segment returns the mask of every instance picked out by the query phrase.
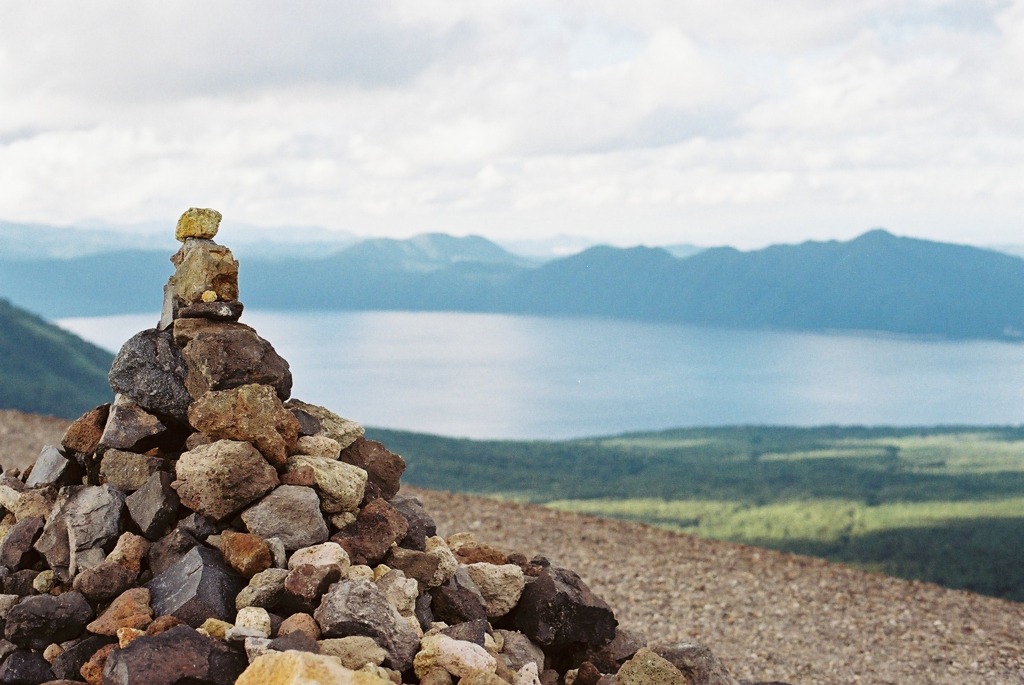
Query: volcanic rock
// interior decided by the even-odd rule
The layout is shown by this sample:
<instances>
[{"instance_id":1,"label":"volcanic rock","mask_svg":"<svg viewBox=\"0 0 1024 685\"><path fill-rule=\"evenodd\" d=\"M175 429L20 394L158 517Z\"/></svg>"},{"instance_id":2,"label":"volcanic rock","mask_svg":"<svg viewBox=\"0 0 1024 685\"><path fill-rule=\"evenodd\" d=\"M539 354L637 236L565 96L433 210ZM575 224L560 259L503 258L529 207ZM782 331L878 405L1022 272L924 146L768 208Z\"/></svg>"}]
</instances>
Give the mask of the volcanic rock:
<instances>
[{"instance_id":1,"label":"volcanic rock","mask_svg":"<svg viewBox=\"0 0 1024 685\"><path fill-rule=\"evenodd\" d=\"M484 601L488 618L498 618L505 615L516 606L525 587L525 577L521 568L511 564L498 565L487 563L475 563L464 566L470 577L479 589Z\"/></svg>"},{"instance_id":2,"label":"volcanic rock","mask_svg":"<svg viewBox=\"0 0 1024 685\"><path fill-rule=\"evenodd\" d=\"M58 487L66 485L80 484L84 472L76 461L67 458L55 447L47 444L42 450L32 467L31 472L25 481L25 487L34 488L42 486L53 486Z\"/></svg>"},{"instance_id":3,"label":"volcanic rock","mask_svg":"<svg viewBox=\"0 0 1024 685\"><path fill-rule=\"evenodd\" d=\"M8 655L0 666L0 683L16 685L44 683L54 679L54 674L50 666L40 653L24 650L17 650Z\"/></svg>"},{"instance_id":4,"label":"volcanic rock","mask_svg":"<svg viewBox=\"0 0 1024 685\"><path fill-rule=\"evenodd\" d=\"M142 407L161 416L168 416L182 423L187 422L187 410L192 398L185 387L186 367L180 350L174 343L171 332L149 329L136 334L123 345L114 362L108 377L111 387L115 392L126 396Z\"/></svg>"},{"instance_id":5,"label":"volcanic rock","mask_svg":"<svg viewBox=\"0 0 1024 685\"><path fill-rule=\"evenodd\" d=\"M70 591L57 596L47 595L37 595L26 597L10 609L5 620L4 637L17 645L37 650L41 650L51 643L72 639L79 635L94 615L92 608L81 593Z\"/></svg>"},{"instance_id":6,"label":"volcanic rock","mask_svg":"<svg viewBox=\"0 0 1024 685\"><path fill-rule=\"evenodd\" d=\"M314 615L325 637L343 637L349 635L365 635L374 639L388 654L387 663L397 671L405 671L411 666L420 642L419 636L389 603L374 583L366 580L344 580L333 585L322 600Z\"/></svg>"},{"instance_id":7,"label":"volcanic rock","mask_svg":"<svg viewBox=\"0 0 1024 685\"><path fill-rule=\"evenodd\" d=\"M22 565L23 561L31 551L35 557L33 545L43 529L46 521L41 517L22 518L12 526L0 543L0 564L10 569L19 569Z\"/></svg>"},{"instance_id":8,"label":"volcanic rock","mask_svg":"<svg viewBox=\"0 0 1024 685\"><path fill-rule=\"evenodd\" d=\"M146 587L129 589L112 601L102 614L86 626L89 631L98 635L115 636L119 628L145 628L153 621L153 611L150 605L151 593Z\"/></svg>"},{"instance_id":9,"label":"volcanic rock","mask_svg":"<svg viewBox=\"0 0 1024 685\"><path fill-rule=\"evenodd\" d=\"M208 239L190 238L172 258L177 270L169 281L176 301L180 307L202 302L221 301L232 301L238 299L238 262L234 259L231 250Z\"/></svg>"},{"instance_id":10,"label":"volcanic rock","mask_svg":"<svg viewBox=\"0 0 1024 685\"><path fill-rule=\"evenodd\" d=\"M194 511L217 521L227 518L273 489L278 483L277 473L250 443L231 440L219 440L214 443L198 447L182 454L176 465L176 491L183 504Z\"/></svg>"},{"instance_id":11,"label":"volcanic rock","mask_svg":"<svg viewBox=\"0 0 1024 685\"><path fill-rule=\"evenodd\" d=\"M235 682L246 666L244 656L232 651L226 646L208 638L185 626L178 626L158 635L140 637L124 648L113 650L107 658L103 671L103 685L173 685L184 682L194 685L229 685Z\"/></svg>"},{"instance_id":12,"label":"volcanic rock","mask_svg":"<svg viewBox=\"0 0 1024 685\"><path fill-rule=\"evenodd\" d=\"M97 450L109 413L110 406L109 402L90 410L69 425L62 439L62 445L66 450L81 454L91 454Z\"/></svg>"},{"instance_id":13,"label":"volcanic rock","mask_svg":"<svg viewBox=\"0 0 1024 685\"><path fill-rule=\"evenodd\" d=\"M275 537L280 539L287 550L292 551L327 541L329 533L327 525L320 511L320 500L312 488L298 486L282 485L275 489L258 503L243 512L241 517L249 531L265 539Z\"/></svg>"},{"instance_id":14,"label":"volcanic rock","mask_svg":"<svg viewBox=\"0 0 1024 685\"><path fill-rule=\"evenodd\" d=\"M102 635L92 635L66 645L61 653L50 664L55 677L59 679L73 680L80 682L81 677L80 673L83 666L90 657L103 647L113 643L113 638Z\"/></svg>"},{"instance_id":15,"label":"volcanic rock","mask_svg":"<svg viewBox=\"0 0 1024 685\"><path fill-rule=\"evenodd\" d=\"M180 242L184 242L189 238L212 239L216 236L222 216L220 212L207 208L190 208L182 214L177 223L175 231L175 237Z\"/></svg>"},{"instance_id":16,"label":"volcanic rock","mask_svg":"<svg viewBox=\"0 0 1024 685\"><path fill-rule=\"evenodd\" d=\"M332 540L344 548L353 563L373 565L379 562L396 542L404 538L408 530L408 523L398 510L382 499L376 499L367 504L357 515L355 522L346 527L333 536Z\"/></svg>"},{"instance_id":17,"label":"volcanic rock","mask_svg":"<svg viewBox=\"0 0 1024 685\"><path fill-rule=\"evenodd\" d=\"M669 662L686 676L686 683L694 685L739 685L722 662L717 658L707 646L694 642L671 645L659 645L651 647L654 653Z\"/></svg>"},{"instance_id":18,"label":"volcanic rock","mask_svg":"<svg viewBox=\"0 0 1024 685\"><path fill-rule=\"evenodd\" d=\"M308 469L312 471L316 486L321 495L321 507L325 513L352 512L357 511L360 503L363 499L368 477L366 471L361 468L329 458L304 455L295 455L287 459L286 470Z\"/></svg>"},{"instance_id":19,"label":"volcanic rock","mask_svg":"<svg viewBox=\"0 0 1024 685\"><path fill-rule=\"evenodd\" d=\"M178 494L172 487L173 477L168 473L162 471L153 473L139 489L127 497L125 501L129 516L146 539L155 540L161 537L176 520L180 502Z\"/></svg>"},{"instance_id":20,"label":"volcanic rock","mask_svg":"<svg viewBox=\"0 0 1024 685\"><path fill-rule=\"evenodd\" d=\"M564 568L548 567L523 591L514 619L516 627L541 646L564 646L579 642L592 645L602 645L613 639L617 623L611 610L602 600L592 593L575 572Z\"/></svg>"},{"instance_id":21,"label":"volcanic rock","mask_svg":"<svg viewBox=\"0 0 1024 685\"><path fill-rule=\"evenodd\" d=\"M203 547L194 547L179 560L155 577L146 586L151 592L151 605L156 615L171 615L194 627L200 626L206 619L211 617L230 622L236 614L234 599L244 585L242 579L223 563L221 555L214 550Z\"/></svg>"},{"instance_id":22,"label":"volcanic rock","mask_svg":"<svg viewBox=\"0 0 1024 685\"><path fill-rule=\"evenodd\" d=\"M672 663L646 648L642 648L635 656L624 664L617 674L617 684L622 685L692 685L693 681L685 677Z\"/></svg>"},{"instance_id":23,"label":"volcanic rock","mask_svg":"<svg viewBox=\"0 0 1024 685\"><path fill-rule=\"evenodd\" d=\"M185 385L195 399L209 391L228 389L250 384L270 385L282 401L288 399L291 391L292 377L288 363L276 352L271 344L246 325L233 322L216 322L205 319L178 319L174 326L175 340L188 340L183 345L182 353L187 369Z\"/></svg>"},{"instance_id":24,"label":"volcanic rock","mask_svg":"<svg viewBox=\"0 0 1024 685\"><path fill-rule=\"evenodd\" d=\"M124 395L118 395L110 408L109 415L97 449L104 451L109 449L145 451L156 444L157 438L167 430L166 426L156 417Z\"/></svg>"},{"instance_id":25,"label":"volcanic rock","mask_svg":"<svg viewBox=\"0 0 1024 685\"><path fill-rule=\"evenodd\" d=\"M486 603L479 589L473 581L465 567L460 567L450 580L433 592L432 610L436 619L452 624L487 618Z\"/></svg>"},{"instance_id":26,"label":"volcanic rock","mask_svg":"<svg viewBox=\"0 0 1024 685\"><path fill-rule=\"evenodd\" d=\"M160 469L166 463L162 459L119 449L108 449L102 456L99 473L101 483L108 483L126 493L132 493L144 486L149 478Z\"/></svg>"},{"instance_id":27,"label":"volcanic rock","mask_svg":"<svg viewBox=\"0 0 1024 685\"><path fill-rule=\"evenodd\" d=\"M323 407L306 403L296 399L289 399L285 406L291 410L304 412L318 421L322 434L335 440L343 450L365 434L362 426L354 421L343 418Z\"/></svg>"},{"instance_id":28,"label":"volcanic rock","mask_svg":"<svg viewBox=\"0 0 1024 685\"><path fill-rule=\"evenodd\" d=\"M220 548L225 560L230 567L247 579L271 567L273 561L270 549L266 542L261 538L255 535L226 530L220 537Z\"/></svg>"},{"instance_id":29,"label":"volcanic rock","mask_svg":"<svg viewBox=\"0 0 1024 685\"><path fill-rule=\"evenodd\" d=\"M417 498L412 496L397 495L388 502L393 507L405 518L408 528L406 535L399 542L400 546L419 551L425 551L426 538L436 535L436 525L434 520L425 509L421 501Z\"/></svg>"},{"instance_id":30,"label":"volcanic rock","mask_svg":"<svg viewBox=\"0 0 1024 685\"><path fill-rule=\"evenodd\" d=\"M272 465L282 466L298 440L298 421L283 405L269 385L249 384L227 390L211 391L201 396L188 410L189 420L192 426L213 439L251 442Z\"/></svg>"},{"instance_id":31,"label":"volcanic rock","mask_svg":"<svg viewBox=\"0 0 1024 685\"><path fill-rule=\"evenodd\" d=\"M402 458L386 449L381 443L360 437L342 451L339 457L341 461L358 467L366 472L369 477L366 496L368 500L379 497L390 499L396 495L400 487L400 479L406 466Z\"/></svg>"}]
</instances>

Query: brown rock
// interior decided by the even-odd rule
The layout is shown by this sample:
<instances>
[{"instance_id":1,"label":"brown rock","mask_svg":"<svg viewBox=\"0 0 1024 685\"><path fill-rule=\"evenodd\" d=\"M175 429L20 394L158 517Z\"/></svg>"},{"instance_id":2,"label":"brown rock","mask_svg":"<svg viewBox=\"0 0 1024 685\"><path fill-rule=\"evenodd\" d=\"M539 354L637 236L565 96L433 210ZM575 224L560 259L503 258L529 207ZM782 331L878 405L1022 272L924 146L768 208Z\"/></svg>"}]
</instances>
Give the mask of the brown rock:
<instances>
[{"instance_id":1,"label":"brown rock","mask_svg":"<svg viewBox=\"0 0 1024 685\"><path fill-rule=\"evenodd\" d=\"M321 631L313 616L307 613L297 612L286 618L279 626L277 632L277 636L284 636L293 632L300 632L315 640L321 639Z\"/></svg>"},{"instance_id":2,"label":"brown rock","mask_svg":"<svg viewBox=\"0 0 1024 685\"><path fill-rule=\"evenodd\" d=\"M316 479L314 470L310 466L291 468L279 476L281 484L311 487L316 485Z\"/></svg>"},{"instance_id":3,"label":"brown rock","mask_svg":"<svg viewBox=\"0 0 1024 685\"><path fill-rule=\"evenodd\" d=\"M353 564L375 565L385 556L394 543L404 538L408 530L408 524L405 518L384 499L375 499L369 503L358 513L356 521L333 536L331 540L341 545L349 555Z\"/></svg>"},{"instance_id":4,"label":"brown rock","mask_svg":"<svg viewBox=\"0 0 1024 685\"><path fill-rule=\"evenodd\" d=\"M306 613L311 613L319 605L321 597L326 593L330 586L342 578L342 568L335 564L320 566L315 566L308 564L303 564L290 571L285 579L285 593L282 600L284 606L289 609Z\"/></svg>"},{"instance_id":5,"label":"brown rock","mask_svg":"<svg viewBox=\"0 0 1024 685\"><path fill-rule=\"evenodd\" d=\"M100 463L100 483L109 483L126 493L131 493L143 487L150 476L160 470L165 462L161 459L118 449L107 449L104 453Z\"/></svg>"},{"instance_id":6,"label":"brown rock","mask_svg":"<svg viewBox=\"0 0 1024 685\"><path fill-rule=\"evenodd\" d=\"M146 629L146 634L155 636L167 631L176 626L182 625L186 625L184 621L174 616L168 615L163 615L154 619Z\"/></svg>"},{"instance_id":7,"label":"brown rock","mask_svg":"<svg viewBox=\"0 0 1024 685\"><path fill-rule=\"evenodd\" d=\"M708 647L700 643L694 642L680 644L652 646L652 650L640 650L634 660L646 651L650 651L669 662L685 676L687 685L737 685L737 681L732 676L728 669L712 652Z\"/></svg>"},{"instance_id":8,"label":"brown rock","mask_svg":"<svg viewBox=\"0 0 1024 685\"><path fill-rule=\"evenodd\" d=\"M187 370L185 386L195 399L212 390L223 390L250 384L271 385L280 399L287 399L291 393L292 377L288 363L276 352L271 344L259 336L252 328L240 323L210 321L199 319L178 319L175 324L175 339L185 343L182 352Z\"/></svg>"},{"instance_id":9,"label":"brown rock","mask_svg":"<svg viewBox=\"0 0 1024 685\"><path fill-rule=\"evenodd\" d=\"M217 521L228 517L273 489L278 483L277 473L251 444L231 440L220 440L209 445L200 446L181 455L176 468L176 490L182 502L192 510Z\"/></svg>"},{"instance_id":10,"label":"brown rock","mask_svg":"<svg viewBox=\"0 0 1024 685\"><path fill-rule=\"evenodd\" d=\"M171 260L178 267L169 282L172 286L174 296L180 305L185 306L205 301L204 294L211 290L219 301L238 300L238 263L234 258L229 248L204 239L190 239Z\"/></svg>"},{"instance_id":11,"label":"brown rock","mask_svg":"<svg viewBox=\"0 0 1024 685\"><path fill-rule=\"evenodd\" d=\"M120 564L105 562L95 567L84 570L75 577L73 583L73 588L83 594L86 598L95 603L104 603L120 595L128 589L136 579L137 574Z\"/></svg>"},{"instance_id":12,"label":"brown rock","mask_svg":"<svg viewBox=\"0 0 1024 685\"><path fill-rule=\"evenodd\" d=\"M244 309L243 303L237 300L229 301L201 302L178 308L176 315L179 319L195 318L218 321L238 321Z\"/></svg>"},{"instance_id":13,"label":"brown rock","mask_svg":"<svg viewBox=\"0 0 1024 685\"><path fill-rule=\"evenodd\" d=\"M462 564L485 563L497 565L503 565L508 563L508 555L493 546L482 543L472 542L452 548L455 555Z\"/></svg>"},{"instance_id":14,"label":"brown rock","mask_svg":"<svg viewBox=\"0 0 1024 685\"><path fill-rule=\"evenodd\" d=\"M102 647L93 654L80 669L80 673L84 680L91 685L103 685L103 672L107 659L112 651L118 648L118 643L113 643Z\"/></svg>"},{"instance_id":15,"label":"brown rock","mask_svg":"<svg viewBox=\"0 0 1024 685\"><path fill-rule=\"evenodd\" d=\"M583 662L577 671L575 685L597 685L603 674L590 662Z\"/></svg>"},{"instance_id":16,"label":"brown rock","mask_svg":"<svg viewBox=\"0 0 1024 685\"><path fill-rule=\"evenodd\" d=\"M150 606L150 593L147 588L141 587L127 590L115 599L100 616L87 626L88 631L96 634L110 636L115 636L120 628L130 628L143 629L150 625L153 619L153 612Z\"/></svg>"},{"instance_id":17,"label":"brown rock","mask_svg":"<svg viewBox=\"0 0 1024 685\"><path fill-rule=\"evenodd\" d=\"M389 500L397 494L400 487L400 479L406 467L404 459L386 449L383 444L360 437L342 451L339 460L363 469L367 472L369 479L366 490L365 501L381 497Z\"/></svg>"},{"instance_id":18,"label":"brown rock","mask_svg":"<svg viewBox=\"0 0 1024 685\"><path fill-rule=\"evenodd\" d=\"M111 404L103 404L87 412L69 425L62 439L62 446L67 450L81 454L91 454L95 452L99 445L110 410Z\"/></svg>"},{"instance_id":19,"label":"brown rock","mask_svg":"<svg viewBox=\"0 0 1024 685\"><path fill-rule=\"evenodd\" d=\"M236 571L245 578L249 578L271 567L273 561L270 548L263 539L255 535L227 530L221 534L221 550L226 562Z\"/></svg>"},{"instance_id":20,"label":"brown rock","mask_svg":"<svg viewBox=\"0 0 1024 685\"><path fill-rule=\"evenodd\" d=\"M384 563L391 568L402 570L406 576L415 579L424 586L431 582L440 564L439 558L433 554L406 549L398 547L393 547L385 558Z\"/></svg>"},{"instance_id":21,"label":"brown rock","mask_svg":"<svg viewBox=\"0 0 1024 685\"><path fill-rule=\"evenodd\" d=\"M290 450L296 445L298 437L298 421L283 405L270 386L249 384L228 390L208 392L192 404L188 412L191 425L206 435L221 440L234 440L252 443L275 466L285 465Z\"/></svg>"}]
</instances>

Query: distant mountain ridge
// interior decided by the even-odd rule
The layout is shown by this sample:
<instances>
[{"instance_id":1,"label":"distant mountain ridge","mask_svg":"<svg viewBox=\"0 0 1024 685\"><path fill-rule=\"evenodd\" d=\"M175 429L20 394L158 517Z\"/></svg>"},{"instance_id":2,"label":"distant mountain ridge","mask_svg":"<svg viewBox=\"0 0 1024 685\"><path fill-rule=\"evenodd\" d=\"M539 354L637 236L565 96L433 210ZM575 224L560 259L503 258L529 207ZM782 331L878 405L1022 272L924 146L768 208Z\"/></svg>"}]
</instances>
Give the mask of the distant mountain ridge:
<instances>
[{"instance_id":1,"label":"distant mountain ridge","mask_svg":"<svg viewBox=\"0 0 1024 685\"><path fill-rule=\"evenodd\" d=\"M751 329L878 331L910 335L1014 340L1024 332L1024 260L992 250L900 237L878 228L850 241L807 242L743 252L728 247L701 249L682 259L661 248L593 246L577 254L536 265L483 238L427 234L406 240L368 240L316 258L244 257L240 277L243 300L250 308L284 310L438 310L567 316L596 316ZM152 297L172 271L166 253L133 251L63 260L0 260L0 295L50 317L83 316L159 310Z\"/></svg>"},{"instance_id":2,"label":"distant mountain ridge","mask_svg":"<svg viewBox=\"0 0 1024 685\"><path fill-rule=\"evenodd\" d=\"M15 409L73 419L87 409L109 400L111 393L107 380L107 374L113 359L111 354L43 320L0 299L0 409Z\"/></svg>"}]
</instances>

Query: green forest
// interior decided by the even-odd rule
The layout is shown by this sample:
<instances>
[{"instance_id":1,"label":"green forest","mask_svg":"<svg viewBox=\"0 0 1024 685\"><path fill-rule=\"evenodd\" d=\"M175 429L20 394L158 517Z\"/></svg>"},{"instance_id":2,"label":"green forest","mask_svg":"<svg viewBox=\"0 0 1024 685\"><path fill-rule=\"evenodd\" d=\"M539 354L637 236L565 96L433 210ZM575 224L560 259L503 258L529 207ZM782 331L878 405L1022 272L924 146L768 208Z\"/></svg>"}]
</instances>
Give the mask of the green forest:
<instances>
[{"instance_id":1,"label":"green forest","mask_svg":"<svg viewBox=\"0 0 1024 685\"><path fill-rule=\"evenodd\" d=\"M406 482L424 487L526 501L562 509L641 522L713 538L817 556L870 570L1024 602L1024 427L867 428L863 427L786 428L753 426L694 429L555 442L474 441L375 429L367 434L407 458Z\"/></svg>"}]
</instances>

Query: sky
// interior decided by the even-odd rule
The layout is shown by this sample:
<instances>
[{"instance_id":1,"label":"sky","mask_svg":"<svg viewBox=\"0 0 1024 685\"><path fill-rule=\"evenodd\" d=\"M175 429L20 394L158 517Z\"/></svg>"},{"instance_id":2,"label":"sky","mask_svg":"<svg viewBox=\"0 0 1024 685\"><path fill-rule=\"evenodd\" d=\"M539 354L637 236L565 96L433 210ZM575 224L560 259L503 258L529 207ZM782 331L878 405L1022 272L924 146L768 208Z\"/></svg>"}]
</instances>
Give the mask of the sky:
<instances>
[{"instance_id":1,"label":"sky","mask_svg":"<svg viewBox=\"0 0 1024 685\"><path fill-rule=\"evenodd\" d=\"M715 0L547 0L270 1L260 0L0 0L0 220L61 225L121 225L174 220L189 206L214 207L240 226L317 226L369 236L403 237L432 230L509 241L569 234L615 244L729 244L744 248L812 239L848 239L877 226L907 236L985 245L1024 242L1024 0Z\"/></svg>"}]
</instances>

